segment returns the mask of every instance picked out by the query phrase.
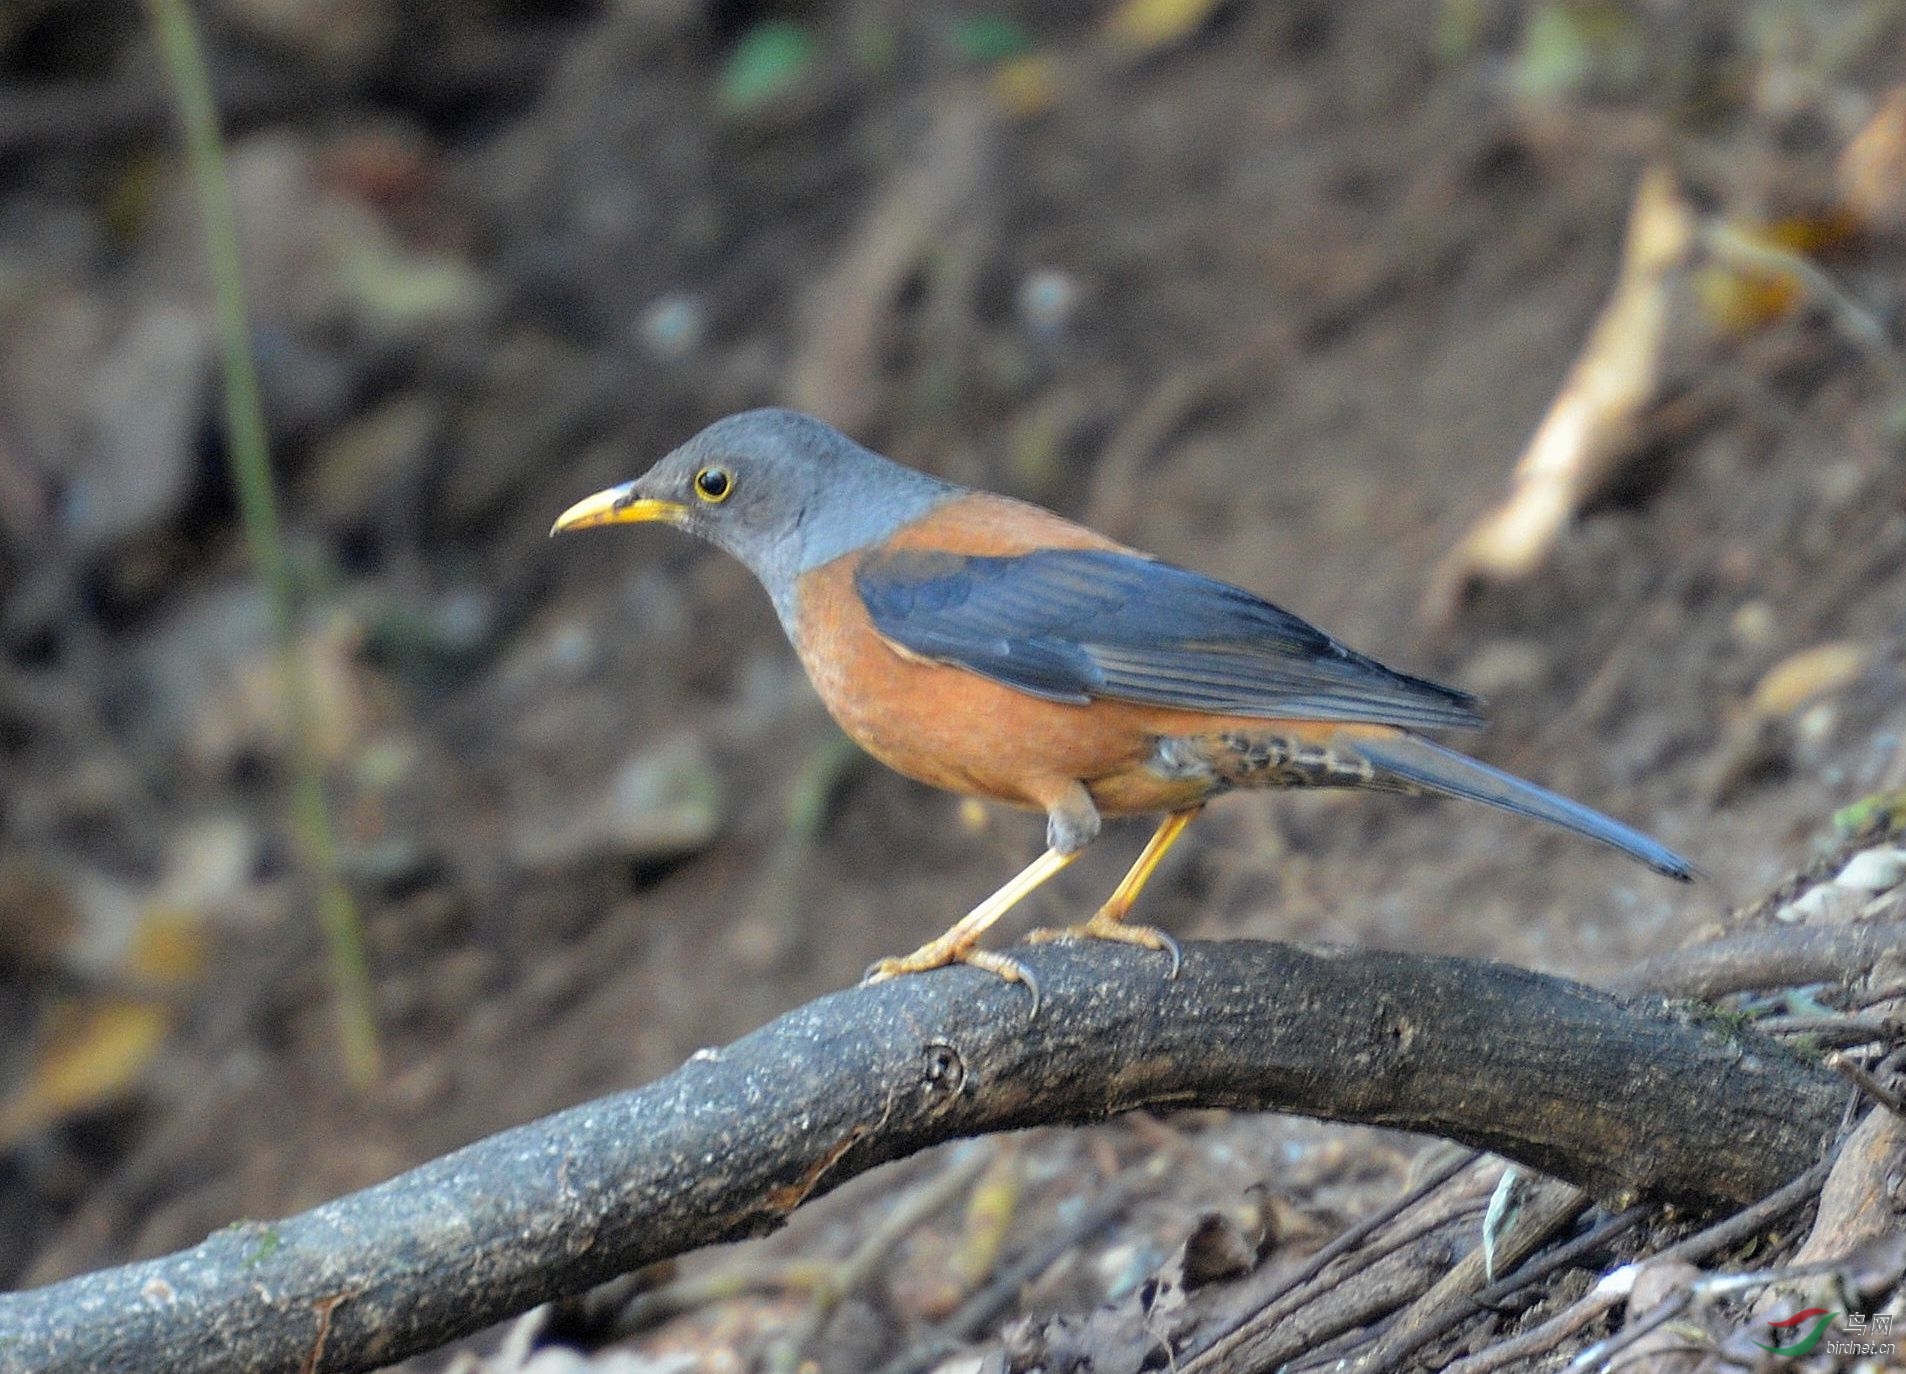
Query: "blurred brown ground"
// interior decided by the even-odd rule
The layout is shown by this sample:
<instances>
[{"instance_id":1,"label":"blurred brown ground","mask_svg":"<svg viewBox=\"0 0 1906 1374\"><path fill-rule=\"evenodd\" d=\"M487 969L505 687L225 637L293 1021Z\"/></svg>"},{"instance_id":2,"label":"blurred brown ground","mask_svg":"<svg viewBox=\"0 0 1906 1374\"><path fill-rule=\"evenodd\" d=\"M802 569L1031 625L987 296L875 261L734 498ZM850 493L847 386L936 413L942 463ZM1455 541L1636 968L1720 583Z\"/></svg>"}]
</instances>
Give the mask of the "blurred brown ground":
<instances>
[{"instance_id":1,"label":"blurred brown ground","mask_svg":"<svg viewBox=\"0 0 1906 1374\"><path fill-rule=\"evenodd\" d=\"M360 1098L337 1075L317 944L297 898L263 615L218 462L216 370L192 203L137 5L28 0L0 19L0 1094L20 1108L62 1044L100 1081L0 1140L0 1282L25 1283L187 1244L225 1222L295 1210L537 1113L652 1077L938 931L1037 849L1035 818L982 816L843 753L745 572L667 532L547 542L550 518L574 497L634 473L706 420L753 403L805 404L904 462L1053 505L1166 557L1251 587L1392 664L1484 693L1495 717L1477 752L1661 835L1711 875L1685 892L1603 852L1469 807L1363 798L1245 797L1218 805L1148 892L1143 914L1180 934L1343 940L1501 958L1590 978L1678 942L1806 861L1836 806L1906 779L1906 397L1872 350L1813 299L1729 316L1692 280L1631 476L1567 529L1548 568L1431 626L1415 614L1438 561L1494 502L1607 299L1640 169L1663 158L1720 223L1830 223L1836 162L1904 71L1902 20L1876 4L1227 3L1139 53L1107 36L1108 4L485 4L412 13L385 0L224 0L203 10L233 113L233 161L276 458L309 599L308 647L336 804L373 944L389 1077ZM1221 1119L1198 1123L1208 1167L1175 1173L1155 1207L1195 1210L1273 1169L1322 1209L1397 1179L1396 1143L1371 1133ZM1896 341L1905 279L1897 225L1879 216L1820 250L1827 271ZM174 965L139 954L185 949L163 1016L89 1042L73 1010ZM1089 909L1143 837L1117 831L1015 921L1046 924ZM812 41L753 94L735 56L771 20ZM1121 1125L1039 1142L1055 1161L1143 1146ZM810 1239L881 1184L826 1203ZM1169 1228L1140 1213L1117 1249ZM1755 697L1783 663L1801 686Z\"/></svg>"}]
</instances>

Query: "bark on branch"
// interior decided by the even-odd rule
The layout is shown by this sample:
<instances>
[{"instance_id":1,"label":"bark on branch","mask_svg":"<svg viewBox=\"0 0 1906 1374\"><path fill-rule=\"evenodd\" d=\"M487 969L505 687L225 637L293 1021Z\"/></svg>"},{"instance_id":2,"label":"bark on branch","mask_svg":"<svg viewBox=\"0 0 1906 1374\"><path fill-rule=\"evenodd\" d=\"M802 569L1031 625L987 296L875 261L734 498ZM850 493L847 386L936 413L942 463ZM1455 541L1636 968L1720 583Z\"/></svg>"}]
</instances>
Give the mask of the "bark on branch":
<instances>
[{"instance_id":1,"label":"bark on branch","mask_svg":"<svg viewBox=\"0 0 1906 1374\"><path fill-rule=\"evenodd\" d=\"M798 1009L721 1051L703 1051L664 1080L492 1137L391 1180L278 1223L234 1225L188 1251L0 1298L0 1372L359 1370L383 1365L665 1256L775 1229L797 1205L876 1165L951 1138L1030 1125L1092 1122L1130 1109L1209 1106L1282 1111L1433 1133L1491 1150L1614 1199L1648 1196L1699 1204L1756 1200L1810 1166L1839 1123L1846 1089L1831 1072L1751 1033L1502 964L1349 949L1237 942L1188 945L1181 977L1166 982L1158 955L1107 943L1015 949L1045 987L1045 1008L1031 1021L1025 990L964 968L840 992Z\"/></svg>"}]
</instances>

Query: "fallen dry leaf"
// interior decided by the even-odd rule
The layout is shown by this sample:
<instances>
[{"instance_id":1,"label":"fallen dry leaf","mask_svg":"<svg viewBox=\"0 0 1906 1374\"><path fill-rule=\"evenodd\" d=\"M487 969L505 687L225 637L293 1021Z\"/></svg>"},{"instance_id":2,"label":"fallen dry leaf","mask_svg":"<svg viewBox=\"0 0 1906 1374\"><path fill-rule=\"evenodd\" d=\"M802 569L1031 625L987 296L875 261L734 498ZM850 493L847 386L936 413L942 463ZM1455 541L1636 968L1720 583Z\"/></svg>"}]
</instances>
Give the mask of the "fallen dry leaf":
<instances>
[{"instance_id":1,"label":"fallen dry leaf","mask_svg":"<svg viewBox=\"0 0 1906 1374\"><path fill-rule=\"evenodd\" d=\"M157 1055L176 1018L177 1006L161 997L114 996L103 1000L73 998L52 1006L42 1020L39 1051L24 1082L0 1106L0 1151L74 1114L100 1106L126 1092ZM196 976L206 962L203 929L191 914L163 907L143 917L120 972L160 990L178 986Z\"/></svg>"},{"instance_id":2,"label":"fallen dry leaf","mask_svg":"<svg viewBox=\"0 0 1906 1374\"><path fill-rule=\"evenodd\" d=\"M1221 0L1125 0L1104 20L1103 33L1108 43L1119 54L1132 57L1143 56L1186 41L1197 33L1216 10Z\"/></svg>"},{"instance_id":3,"label":"fallen dry leaf","mask_svg":"<svg viewBox=\"0 0 1906 1374\"><path fill-rule=\"evenodd\" d=\"M1508 498L1472 526L1432 577L1419 615L1435 624L1453 616L1471 586L1480 581L1515 582L1544 566L1558 536L1582 506L1607 488L1636 450L1635 440L1658 391L1664 342L1671 322L1673 276L1688 262L1696 242L1696 213L1667 167L1657 164L1644 172L1631 209L1620 275L1587 343L1514 470Z\"/></svg>"},{"instance_id":4,"label":"fallen dry leaf","mask_svg":"<svg viewBox=\"0 0 1906 1374\"><path fill-rule=\"evenodd\" d=\"M1848 641L1832 641L1801 650L1783 659L1761 677L1750 698L1749 708L1757 717L1782 718L1790 715L1814 699L1847 686L1862 672L1869 658L1865 646Z\"/></svg>"},{"instance_id":5,"label":"fallen dry leaf","mask_svg":"<svg viewBox=\"0 0 1906 1374\"><path fill-rule=\"evenodd\" d=\"M994 69L990 79L993 98L1005 114L1014 119L1032 118L1052 108L1058 102L1060 81L1058 64L1048 55L1031 53L1002 60Z\"/></svg>"},{"instance_id":6,"label":"fallen dry leaf","mask_svg":"<svg viewBox=\"0 0 1906 1374\"><path fill-rule=\"evenodd\" d=\"M1873 115L1843 151L1835 172L1845 208L1866 227L1883 233L1906 229L1906 85L1895 87L1881 102Z\"/></svg>"}]
</instances>

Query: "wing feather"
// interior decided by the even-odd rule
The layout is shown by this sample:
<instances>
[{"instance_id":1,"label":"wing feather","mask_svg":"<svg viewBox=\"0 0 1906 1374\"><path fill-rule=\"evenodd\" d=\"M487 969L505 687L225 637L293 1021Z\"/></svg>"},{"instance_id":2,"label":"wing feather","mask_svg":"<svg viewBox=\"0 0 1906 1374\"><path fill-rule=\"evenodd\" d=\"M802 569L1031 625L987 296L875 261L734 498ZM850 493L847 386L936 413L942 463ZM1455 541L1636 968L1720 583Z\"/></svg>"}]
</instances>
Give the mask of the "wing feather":
<instances>
[{"instance_id":1,"label":"wing feather","mask_svg":"<svg viewBox=\"0 0 1906 1374\"><path fill-rule=\"evenodd\" d=\"M1232 715L1365 722L1411 727L1480 725L1477 700L1463 692L1399 673L1347 648L1304 620L1240 588L1128 552L1057 549L999 558L901 550L868 558L856 569L855 584L879 633L910 652L961 667L1041 698L1080 704L1099 698Z\"/></svg>"}]
</instances>

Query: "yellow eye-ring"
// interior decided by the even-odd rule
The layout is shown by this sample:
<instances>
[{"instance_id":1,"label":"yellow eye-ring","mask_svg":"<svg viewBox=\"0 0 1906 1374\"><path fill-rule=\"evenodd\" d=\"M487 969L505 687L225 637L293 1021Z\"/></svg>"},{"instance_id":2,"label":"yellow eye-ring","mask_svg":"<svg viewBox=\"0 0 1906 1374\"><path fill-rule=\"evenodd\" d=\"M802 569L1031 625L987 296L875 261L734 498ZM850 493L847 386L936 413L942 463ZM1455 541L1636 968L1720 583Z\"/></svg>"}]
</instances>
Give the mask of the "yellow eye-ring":
<instances>
[{"instance_id":1,"label":"yellow eye-ring","mask_svg":"<svg viewBox=\"0 0 1906 1374\"><path fill-rule=\"evenodd\" d=\"M708 504L718 504L726 500L732 492L735 483L728 470L719 466L711 466L702 469L695 476L693 486L698 497Z\"/></svg>"}]
</instances>

